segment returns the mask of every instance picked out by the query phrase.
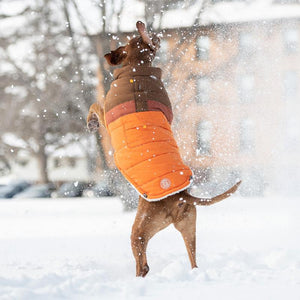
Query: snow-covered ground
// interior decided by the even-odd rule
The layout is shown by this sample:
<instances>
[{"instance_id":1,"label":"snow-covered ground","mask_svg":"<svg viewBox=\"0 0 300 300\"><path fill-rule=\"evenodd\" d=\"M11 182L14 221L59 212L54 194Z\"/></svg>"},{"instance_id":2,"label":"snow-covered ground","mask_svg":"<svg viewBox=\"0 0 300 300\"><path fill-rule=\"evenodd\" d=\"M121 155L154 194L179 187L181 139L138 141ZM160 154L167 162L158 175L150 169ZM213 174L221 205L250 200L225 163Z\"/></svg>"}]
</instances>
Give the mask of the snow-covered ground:
<instances>
[{"instance_id":1,"label":"snow-covered ground","mask_svg":"<svg viewBox=\"0 0 300 300\"><path fill-rule=\"evenodd\" d=\"M135 266L130 246L130 233L135 213L123 213L120 201L115 198L109 198L94 200L82 199L50 200L0 200L0 299L26 299L30 300L39 299L156 299L226 299L235 300L300 299L300 220L299 216L300 198L248 198L232 197L215 206L198 208L197 235L197 258L199 268L191 271L186 251L181 237L174 227L170 227L160 233L151 240L148 248L149 274L145 279L135 277Z\"/></svg>"}]
</instances>

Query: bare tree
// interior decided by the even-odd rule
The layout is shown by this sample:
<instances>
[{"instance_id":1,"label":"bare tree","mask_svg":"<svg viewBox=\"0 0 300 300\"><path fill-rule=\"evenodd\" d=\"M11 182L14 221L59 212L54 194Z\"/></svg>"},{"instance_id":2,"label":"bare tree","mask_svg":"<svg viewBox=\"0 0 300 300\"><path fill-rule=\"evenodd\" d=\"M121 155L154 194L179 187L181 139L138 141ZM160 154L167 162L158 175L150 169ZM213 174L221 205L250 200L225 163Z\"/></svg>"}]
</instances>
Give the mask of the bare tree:
<instances>
[{"instance_id":1,"label":"bare tree","mask_svg":"<svg viewBox=\"0 0 300 300\"><path fill-rule=\"evenodd\" d=\"M92 57L92 53L84 59L80 53L91 52L89 47L85 47L83 43L75 45L68 20L64 21L68 16L62 5L57 9L53 10L53 3L48 0L36 1L34 6L29 6L21 12L27 27L17 28L16 32L6 36L2 36L0 40L1 50L0 55L6 63L8 70L0 74L4 102L0 107L4 112L2 135L6 132L10 132L25 142L23 148L38 159L40 166L41 182L48 182L48 156L54 150L67 144L85 134L85 115L87 114L89 105L93 102L95 86L92 80L94 75L88 68L90 58L96 60L96 56ZM28 48L23 49L29 54L17 57L13 52L24 43ZM7 144L6 153L16 153L20 148ZM13 18L16 16L2 15L3 18ZM61 18L57 18L57 14L61 14Z\"/></svg>"}]
</instances>

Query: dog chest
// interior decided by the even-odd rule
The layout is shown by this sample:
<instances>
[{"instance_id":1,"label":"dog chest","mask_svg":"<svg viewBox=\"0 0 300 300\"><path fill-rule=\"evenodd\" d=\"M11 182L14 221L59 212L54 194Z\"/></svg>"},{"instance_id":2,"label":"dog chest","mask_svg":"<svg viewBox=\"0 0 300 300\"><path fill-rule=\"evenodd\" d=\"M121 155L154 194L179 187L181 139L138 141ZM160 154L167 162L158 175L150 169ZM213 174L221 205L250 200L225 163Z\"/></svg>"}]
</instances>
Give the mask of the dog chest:
<instances>
[{"instance_id":1,"label":"dog chest","mask_svg":"<svg viewBox=\"0 0 300 300\"><path fill-rule=\"evenodd\" d=\"M167 93L161 80L161 69L150 67L141 67L133 68L128 66L123 68L115 70L114 74L115 80L112 82L111 87L106 97L105 104L106 121L107 125L118 118L127 114L146 111L159 111L163 112L170 124L172 121L173 115L170 101Z\"/></svg>"}]
</instances>

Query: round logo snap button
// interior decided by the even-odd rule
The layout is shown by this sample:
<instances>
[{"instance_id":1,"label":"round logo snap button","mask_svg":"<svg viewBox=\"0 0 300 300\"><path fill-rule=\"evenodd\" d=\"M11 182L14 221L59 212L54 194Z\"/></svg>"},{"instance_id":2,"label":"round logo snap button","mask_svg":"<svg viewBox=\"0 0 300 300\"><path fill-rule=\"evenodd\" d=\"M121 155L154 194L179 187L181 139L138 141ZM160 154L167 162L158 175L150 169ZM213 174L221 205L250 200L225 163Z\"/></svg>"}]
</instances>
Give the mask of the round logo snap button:
<instances>
[{"instance_id":1,"label":"round logo snap button","mask_svg":"<svg viewBox=\"0 0 300 300\"><path fill-rule=\"evenodd\" d=\"M170 188L171 184L171 181L167 178L163 178L160 183L160 185L162 189L166 189Z\"/></svg>"}]
</instances>

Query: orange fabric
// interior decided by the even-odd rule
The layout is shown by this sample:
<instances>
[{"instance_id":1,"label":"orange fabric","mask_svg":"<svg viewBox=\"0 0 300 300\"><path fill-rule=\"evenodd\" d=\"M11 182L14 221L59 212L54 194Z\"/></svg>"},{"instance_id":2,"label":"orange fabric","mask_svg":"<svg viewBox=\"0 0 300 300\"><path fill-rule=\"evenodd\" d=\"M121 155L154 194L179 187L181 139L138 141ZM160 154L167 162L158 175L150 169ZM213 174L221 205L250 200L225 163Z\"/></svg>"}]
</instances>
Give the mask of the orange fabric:
<instances>
[{"instance_id":1,"label":"orange fabric","mask_svg":"<svg viewBox=\"0 0 300 300\"><path fill-rule=\"evenodd\" d=\"M115 152L114 156L116 165L124 176L136 189L143 197L150 201L159 200L188 187L190 183L192 172L182 161L179 151L170 126L166 118L162 112L154 111L145 111L126 115L121 117L108 125L108 129Z\"/></svg>"}]
</instances>

